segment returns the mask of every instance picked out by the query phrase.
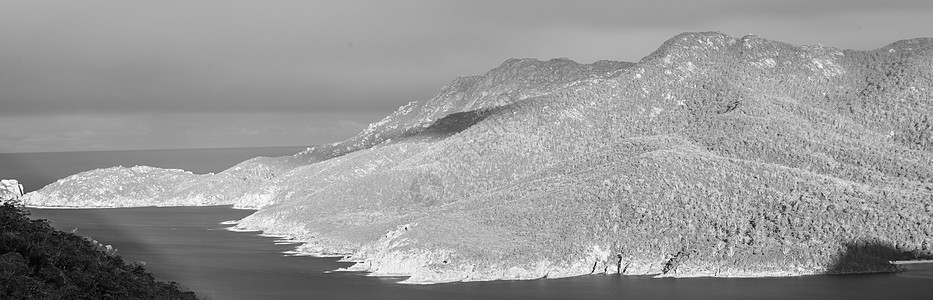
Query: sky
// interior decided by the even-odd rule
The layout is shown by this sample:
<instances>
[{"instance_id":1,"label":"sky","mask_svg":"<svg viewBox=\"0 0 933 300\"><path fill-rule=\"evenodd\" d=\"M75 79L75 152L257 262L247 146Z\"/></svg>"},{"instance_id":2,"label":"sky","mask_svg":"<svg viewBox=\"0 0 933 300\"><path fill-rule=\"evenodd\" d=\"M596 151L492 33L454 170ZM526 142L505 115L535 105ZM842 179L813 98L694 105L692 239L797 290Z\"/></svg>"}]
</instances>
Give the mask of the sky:
<instances>
[{"instance_id":1,"label":"sky","mask_svg":"<svg viewBox=\"0 0 933 300\"><path fill-rule=\"evenodd\" d=\"M690 31L718 31L737 37L750 34L798 45L819 44L847 49L871 50L901 39L933 36L933 1L798 0L630 1L351 1L245 1L237 0L191 1L88 0L78 1L0 0L0 153L67 151L278 146L308 146L338 141L350 137L407 102L427 100L457 76L482 74L509 58L569 58L585 64L603 59L637 61L677 34Z\"/></svg>"}]
</instances>

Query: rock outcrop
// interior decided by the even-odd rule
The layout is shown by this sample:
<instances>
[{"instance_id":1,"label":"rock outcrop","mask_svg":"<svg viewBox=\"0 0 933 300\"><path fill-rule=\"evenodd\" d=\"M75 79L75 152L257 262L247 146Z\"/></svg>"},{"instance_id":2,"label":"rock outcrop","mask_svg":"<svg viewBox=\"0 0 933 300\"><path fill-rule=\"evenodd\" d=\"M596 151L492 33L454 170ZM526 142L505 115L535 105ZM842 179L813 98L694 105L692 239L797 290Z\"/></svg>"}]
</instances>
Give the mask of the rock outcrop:
<instances>
[{"instance_id":1,"label":"rock outcrop","mask_svg":"<svg viewBox=\"0 0 933 300\"><path fill-rule=\"evenodd\" d=\"M904 40L873 51L852 51L819 46L796 46L752 36L737 38L717 33L682 33L637 63L601 62L585 65L566 60L510 60L484 75L458 78L431 100L409 104L345 142L312 148L290 157L253 159L216 175L197 175L161 170L156 176L115 169L79 173L26 196L33 203L95 203L124 207L128 198L153 204L232 204L261 209L238 224L307 241L300 249L317 254L345 254L357 264L351 269L389 275L410 275L409 283L560 277L597 273L656 274L663 276L774 276L829 273L891 271L894 266L848 260L840 265L840 257L860 257L872 262L933 255L933 74L933 38ZM159 186L159 191L123 192L118 190L136 182Z\"/></svg>"},{"instance_id":2,"label":"rock outcrop","mask_svg":"<svg viewBox=\"0 0 933 300\"><path fill-rule=\"evenodd\" d=\"M18 181L14 179L4 179L0 181L0 201L13 200L19 199L23 194L24 189L22 185Z\"/></svg>"}]
</instances>

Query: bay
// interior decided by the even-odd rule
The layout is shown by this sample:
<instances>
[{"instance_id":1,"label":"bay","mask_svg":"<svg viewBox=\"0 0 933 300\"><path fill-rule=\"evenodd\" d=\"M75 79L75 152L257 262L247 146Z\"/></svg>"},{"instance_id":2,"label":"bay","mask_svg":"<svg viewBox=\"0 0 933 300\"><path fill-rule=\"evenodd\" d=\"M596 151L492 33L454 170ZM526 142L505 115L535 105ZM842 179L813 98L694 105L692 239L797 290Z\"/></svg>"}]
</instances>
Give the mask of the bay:
<instances>
[{"instance_id":1,"label":"bay","mask_svg":"<svg viewBox=\"0 0 933 300\"><path fill-rule=\"evenodd\" d=\"M162 280L176 281L207 299L750 299L933 299L933 264L910 265L908 272L881 274L815 276L779 278L702 278L658 279L642 276L594 275L560 279L458 283L430 285L407 285L396 283L404 278L370 277L360 273L328 272L349 265L330 258L295 257L282 254L296 245L275 244L275 238L261 236L257 233L230 232L221 222L243 218L253 212L224 206L210 207L187 207L96 209L31 209L34 218L47 218L59 230L76 232L115 246L126 261L146 261L146 268ZM255 156L277 156L297 153L306 147L257 148L31 153L0 153L0 178L18 178L30 191L77 172L120 165L147 165L166 168L179 168L198 173L218 172Z\"/></svg>"},{"instance_id":2,"label":"bay","mask_svg":"<svg viewBox=\"0 0 933 300\"><path fill-rule=\"evenodd\" d=\"M933 266L926 264L911 265L911 270L899 273L813 276L778 278L703 278L657 279L644 276L594 275L569 278L522 281L503 281L416 285L399 284L401 277L370 277L362 273L328 272L350 264L337 262L335 258L320 258L283 255L296 245L275 244L275 238L262 236L256 233L226 231L224 221L242 218L253 211L232 209L228 206L209 207L163 207L100 209L30 209L33 217L49 219L57 229L89 236L105 244L112 244L126 261L146 261L146 267L160 279L174 281L208 299L753 299L930 299L933 294Z\"/></svg>"}]
</instances>

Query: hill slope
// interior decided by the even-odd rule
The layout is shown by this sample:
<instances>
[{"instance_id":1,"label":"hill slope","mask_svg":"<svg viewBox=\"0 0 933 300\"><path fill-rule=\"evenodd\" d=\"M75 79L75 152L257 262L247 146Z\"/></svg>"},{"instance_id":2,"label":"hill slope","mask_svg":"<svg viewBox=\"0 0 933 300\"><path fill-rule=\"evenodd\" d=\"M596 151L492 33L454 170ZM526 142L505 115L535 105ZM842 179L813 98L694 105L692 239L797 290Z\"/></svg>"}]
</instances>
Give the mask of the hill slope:
<instances>
[{"instance_id":1,"label":"hill slope","mask_svg":"<svg viewBox=\"0 0 933 300\"><path fill-rule=\"evenodd\" d=\"M638 63L599 62L585 66L568 60L510 60L482 76L460 77L429 101L407 105L350 140L281 158L256 158L216 175L173 174L158 178L176 188L134 194L136 202L111 202L104 205L231 203L262 208L239 225L308 240L303 250L321 254L351 254L357 269L382 274L412 274L409 283L568 276L595 273L658 274L665 276L749 276L881 271L893 269L887 259L927 256L933 251L933 62L933 39L906 40L872 51L853 51L817 46L795 46L751 36L736 38L717 33L684 33L673 38ZM126 171L101 170L72 176L26 196L30 204L85 205L93 200L72 201L68 196L96 189L114 198L122 186L106 180L102 187L77 181ZM866 259L839 263L846 250Z\"/></svg>"},{"instance_id":2,"label":"hill slope","mask_svg":"<svg viewBox=\"0 0 933 300\"><path fill-rule=\"evenodd\" d=\"M55 230L44 220L32 220L27 217L28 212L19 207L15 201L4 201L0 206L0 288L0 297L6 299L198 299L193 292L181 292L175 282L168 283L158 281L139 264L125 264L110 246L104 246L88 238Z\"/></svg>"}]
</instances>

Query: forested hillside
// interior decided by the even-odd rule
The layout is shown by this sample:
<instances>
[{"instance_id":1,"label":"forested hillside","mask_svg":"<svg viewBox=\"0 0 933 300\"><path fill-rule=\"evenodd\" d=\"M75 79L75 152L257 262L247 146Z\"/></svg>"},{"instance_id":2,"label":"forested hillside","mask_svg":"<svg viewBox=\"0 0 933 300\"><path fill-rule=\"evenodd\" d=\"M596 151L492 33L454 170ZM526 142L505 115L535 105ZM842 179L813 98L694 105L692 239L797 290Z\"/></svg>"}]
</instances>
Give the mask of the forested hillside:
<instances>
[{"instance_id":1,"label":"forested hillside","mask_svg":"<svg viewBox=\"0 0 933 300\"><path fill-rule=\"evenodd\" d=\"M290 157L253 159L219 174L201 176L188 185L178 183L182 175L157 180L148 170L147 185L162 180L174 188L136 192L132 202L102 203L106 206L227 203L262 208L239 225L309 241L302 250L320 254L350 254L356 269L382 274L409 274L411 283L570 276L594 273L657 274L664 276L761 276L886 271L895 270L886 260L925 257L933 251L933 38L904 40L873 51L853 51L820 46L797 46L751 36L737 38L717 33L682 33L636 63L602 61L587 65L567 60L512 59L483 75L458 78L432 99L407 105L348 141L309 149ZM122 175L110 181L79 181L127 171L101 170L73 176L26 196L31 203L50 205L98 205L91 191L118 197Z\"/></svg>"},{"instance_id":2,"label":"forested hillside","mask_svg":"<svg viewBox=\"0 0 933 300\"><path fill-rule=\"evenodd\" d=\"M181 292L176 284L157 281L139 264L125 264L115 250L88 238L55 230L44 220L32 220L28 218L28 213L12 201L4 201L0 207L0 298L5 299L197 299L193 292Z\"/></svg>"}]
</instances>

